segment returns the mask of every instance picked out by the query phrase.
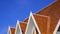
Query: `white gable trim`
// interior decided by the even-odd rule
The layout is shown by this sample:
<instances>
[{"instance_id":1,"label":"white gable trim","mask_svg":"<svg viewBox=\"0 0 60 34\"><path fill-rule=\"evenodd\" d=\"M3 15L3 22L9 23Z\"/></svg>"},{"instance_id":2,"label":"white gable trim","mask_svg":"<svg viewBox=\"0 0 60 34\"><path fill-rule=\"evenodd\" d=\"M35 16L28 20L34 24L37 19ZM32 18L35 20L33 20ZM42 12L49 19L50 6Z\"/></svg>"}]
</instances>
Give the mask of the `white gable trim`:
<instances>
[{"instance_id":1,"label":"white gable trim","mask_svg":"<svg viewBox=\"0 0 60 34\"><path fill-rule=\"evenodd\" d=\"M36 25L37 29L39 33L40 34L42 33L40 32L35 20L33 16L32 12L30 12L29 21L28 19L27 27L25 33L26 34L27 30L29 26L28 26L30 22L30 18L31 16L33 20L35 25Z\"/></svg>"},{"instance_id":2,"label":"white gable trim","mask_svg":"<svg viewBox=\"0 0 60 34\"><path fill-rule=\"evenodd\" d=\"M19 26L20 34L22 34L21 28L19 22L19 20L17 20L16 28L15 33L16 34L17 30L17 26L18 28Z\"/></svg>"},{"instance_id":3,"label":"white gable trim","mask_svg":"<svg viewBox=\"0 0 60 34\"><path fill-rule=\"evenodd\" d=\"M10 31L10 34L11 34L10 25L8 28L8 33L6 34L9 34Z\"/></svg>"},{"instance_id":4,"label":"white gable trim","mask_svg":"<svg viewBox=\"0 0 60 34\"><path fill-rule=\"evenodd\" d=\"M54 34L56 34L58 29L60 25L60 18L58 22L58 23L53 33Z\"/></svg>"}]
</instances>

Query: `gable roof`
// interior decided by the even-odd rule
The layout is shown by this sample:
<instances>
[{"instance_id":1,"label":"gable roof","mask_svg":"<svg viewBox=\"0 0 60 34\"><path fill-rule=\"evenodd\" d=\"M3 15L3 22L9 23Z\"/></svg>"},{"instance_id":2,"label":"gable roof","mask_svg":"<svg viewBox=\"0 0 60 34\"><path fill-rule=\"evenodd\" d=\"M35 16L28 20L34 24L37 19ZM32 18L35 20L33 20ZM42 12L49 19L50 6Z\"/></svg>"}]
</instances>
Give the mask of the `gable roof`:
<instances>
[{"instance_id":1,"label":"gable roof","mask_svg":"<svg viewBox=\"0 0 60 34\"><path fill-rule=\"evenodd\" d=\"M57 24L60 17L60 1L59 0L55 2L51 5L38 12L36 14L48 16L51 16L51 26L50 24L51 27L51 31L54 27L55 29L55 27ZM24 22L28 21L28 17L25 21L24 19ZM53 28L52 27L53 25ZM59 29L60 29L60 28L59 27Z\"/></svg>"},{"instance_id":2,"label":"gable roof","mask_svg":"<svg viewBox=\"0 0 60 34\"><path fill-rule=\"evenodd\" d=\"M55 2L49 6L40 11L35 14L32 15L34 16L36 23L37 23L39 28L41 31L41 32L45 32L41 34L49 33L50 31L50 34L52 34L54 30L54 28L55 28L57 24L59 19L60 19L60 0L59 0ZM26 28L26 23L27 23L29 18L28 18L24 20L24 23L20 22L19 24L20 24L22 30L24 30L24 33ZM15 28L10 28L11 32L11 33L15 34ZM59 32L60 30L60 26L58 30ZM43 17L42 18L42 16L43 16ZM41 25L43 26L40 26ZM50 29L50 30L49 31L49 29Z\"/></svg>"},{"instance_id":3,"label":"gable roof","mask_svg":"<svg viewBox=\"0 0 60 34\"><path fill-rule=\"evenodd\" d=\"M11 34L15 34L15 28L12 28L11 26L10 30Z\"/></svg>"}]
</instances>

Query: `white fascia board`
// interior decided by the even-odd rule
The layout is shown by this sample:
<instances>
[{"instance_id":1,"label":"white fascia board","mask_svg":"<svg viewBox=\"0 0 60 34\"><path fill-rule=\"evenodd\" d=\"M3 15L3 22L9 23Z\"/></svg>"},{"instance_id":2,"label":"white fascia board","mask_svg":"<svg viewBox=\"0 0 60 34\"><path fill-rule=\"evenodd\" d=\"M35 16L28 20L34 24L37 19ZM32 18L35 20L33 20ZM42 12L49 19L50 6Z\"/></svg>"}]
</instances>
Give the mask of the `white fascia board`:
<instances>
[{"instance_id":1,"label":"white fascia board","mask_svg":"<svg viewBox=\"0 0 60 34\"><path fill-rule=\"evenodd\" d=\"M19 27L20 33L21 34L22 34L21 28L19 22L21 21L17 20L16 28L15 33L16 34L17 28L18 27Z\"/></svg>"},{"instance_id":2,"label":"white fascia board","mask_svg":"<svg viewBox=\"0 0 60 34\"><path fill-rule=\"evenodd\" d=\"M11 34L10 26L9 25L7 34L9 34L10 31L10 34Z\"/></svg>"},{"instance_id":3,"label":"white fascia board","mask_svg":"<svg viewBox=\"0 0 60 34\"><path fill-rule=\"evenodd\" d=\"M30 12L30 15L28 21L26 28L25 34L27 33L28 26L29 24L30 18L32 14L32 12Z\"/></svg>"},{"instance_id":4,"label":"white fascia board","mask_svg":"<svg viewBox=\"0 0 60 34\"><path fill-rule=\"evenodd\" d=\"M53 33L54 34L56 34L60 25L60 18L58 22L58 23Z\"/></svg>"},{"instance_id":5,"label":"white fascia board","mask_svg":"<svg viewBox=\"0 0 60 34\"><path fill-rule=\"evenodd\" d=\"M31 16L34 22L34 23L36 26L39 34L41 34L41 33L38 26L36 21L35 20L35 19L33 15Z\"/></svg>"}]
</instances>

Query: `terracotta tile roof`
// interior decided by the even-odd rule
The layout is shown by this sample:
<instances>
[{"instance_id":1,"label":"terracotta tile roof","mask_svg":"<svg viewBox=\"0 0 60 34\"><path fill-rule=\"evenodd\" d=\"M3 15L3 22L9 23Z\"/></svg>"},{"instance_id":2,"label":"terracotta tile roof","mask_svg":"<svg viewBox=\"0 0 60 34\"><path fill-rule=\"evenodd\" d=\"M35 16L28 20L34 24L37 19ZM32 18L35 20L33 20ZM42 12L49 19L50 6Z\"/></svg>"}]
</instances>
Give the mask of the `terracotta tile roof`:
<instances>
[{"instance_id":1,"label":"terracotta tile roof","mask_svg":"<svg viewBox=\"0 0 60 34\"><path fill-rule=\"evenodd\" d=\"M25 33L26 28L27 24L24 22L20 22L20 26L22 30L23 34Z\"/></svg>"},{"instance_id":2,"label":"terracotta tile roof","mask_svg":"<svg viewBox=\"0 0 60 34\"><path fill-rule=\"evenodd\" d=\"M38 26L42 34L52 34L54 30L54 28L55 28L57 24L59 19L60 19L60 0L59 0L55 2L49 6L40 11L33 15L37 24L38 24ZM29 18L28 18L24 20L24 23L20 22L21 29L22 29L24 33L22 34L24 34L26 29L27 23ZM12 34L15 34L15 28L10 28ZM60 26L58 30L59 32L60 30ZM43 15L45 16L42 16ZM25 24L25 22L26 22L26 23Z\"/></svg>"},{"instance_id":3,"label":"terracotta tile roof","mask_svg":"<svg viewBox=\"0 0 60 34\"><path fill-rule=\"evenodd\" d=\"M56 27L56 23L57 24L60 17L60 1L58 1L56 2L44 9L38 12L37 14L44 15L51 16L51 23L50 28L51 26L50 30L51 29L50 31L51 33L53 29L53 32L55 27ZM59 27L59 29L60 29L60 28Z\"/></svg>"},{"instance_id":4,"label":"terracotta tile roof","mask_svg":"<svg viewBox=\"0 0 60 34\"><path fill-rule=\"evenodd\" d=\"M42 34L48 34L49 33L50 21L50 17L41 15L35 15L37 14L33 15L38 26Z\"/></svg>"},{"instance_id":5,"label":"terracotta tile roof","mask_svg":"<svg viewBox=\"0 0 60 34\"><path fill-rule=\"evenodd\" d=\"M11 34L15 34L15 28L10 28Z\"/></svg>"},{"instance_id":6,"label":"terracotta tile roof","mask_svg":"<svg viewBox=\"0 0 60 34\"><path fill-rule=\"evenodd\" d=\"M60 17L60 1L56 1L56 2L49 6L38 12L35 14L46 15L56 17L56 18Z\"/></svg>"},{"instance_id":7,"label":"terracotta tile roof","mask_svg":"<svg viewBox=\"0 0 60 34\"><path fill-rule=\"evenodd\" d=\"M52 25L55 29L56 24L57 24L60 17L60 1L57 1L55 2L51 5L38 12L36 14L42 15L51 16L51 24L50 27L51 25L51 30L53 30ZM26 19L24 22L27 21ZM59 29L60 29L60 28L59 27Z\"/></svg>"},{"instance_id":8,"label":"terracotta tile roof","mask_svg":"<svg viewBox=\"0 0 60 34\"><path fill-rule=\"evenodd\" d=\"M56 0L59 1L60 1L60 0Z\"/></svg>"}]
</instances>

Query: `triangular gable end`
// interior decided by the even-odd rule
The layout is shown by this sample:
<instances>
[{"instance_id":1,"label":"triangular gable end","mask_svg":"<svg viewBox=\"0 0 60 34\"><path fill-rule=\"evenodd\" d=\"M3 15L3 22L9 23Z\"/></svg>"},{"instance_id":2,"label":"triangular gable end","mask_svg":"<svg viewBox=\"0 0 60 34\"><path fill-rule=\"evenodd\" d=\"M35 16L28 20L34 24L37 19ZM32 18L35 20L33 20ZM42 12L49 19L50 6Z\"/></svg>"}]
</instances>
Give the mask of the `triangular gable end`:
<instances>
[{"instance_id":1,"label":"triangular gable end","mask_svg":"<svg viewBox=\"0 0 60 34\"><path fill-rule=\"evenodd\" d=\"M33 34L32 31L33 33L32 29L35 28L36 28L39 34L41 34L41 33L38 27L32 14L32 12L30 12L29 20L28 21L26 30L25 34ZM31 19L31 20L30 21L30 19ZM35 34L35 33L34 32L34 34Z\"/></svg>"},{"instance_id":2,"label":"triangular gable end","mask_svg":"<svg viewBox=\"0 0 60 34\"><path fill-rule=\"evenodd\" d=\"M8 33L6 34L11 34L10 25L8 28Z\"/></svg>"},{"instance_id":3,"label":"triangular gable end","mask_svg":"<svg viewBox=\"0 0 60 34\"><path fill-rule=\"evenodd\" d=\"M19 22L19 20L17 20L16 29L15 34L22 34L21 28Z\"/></svg>"},{"instance_id":4,"label":"triangular gable end","mask_svg":"<svg viewBox=\"0 0 60 34\"><path fill-rule=\"evenodd\" d=\"M8 34L15 34L15 29L16 28L12 27L9 26Z\"/></svg>"}]
</instances>

